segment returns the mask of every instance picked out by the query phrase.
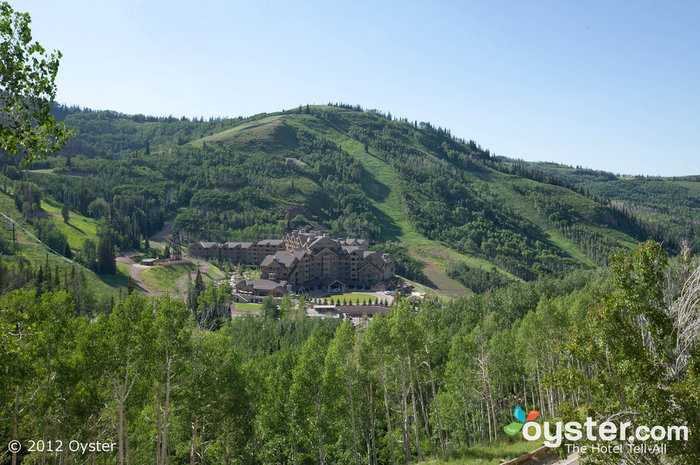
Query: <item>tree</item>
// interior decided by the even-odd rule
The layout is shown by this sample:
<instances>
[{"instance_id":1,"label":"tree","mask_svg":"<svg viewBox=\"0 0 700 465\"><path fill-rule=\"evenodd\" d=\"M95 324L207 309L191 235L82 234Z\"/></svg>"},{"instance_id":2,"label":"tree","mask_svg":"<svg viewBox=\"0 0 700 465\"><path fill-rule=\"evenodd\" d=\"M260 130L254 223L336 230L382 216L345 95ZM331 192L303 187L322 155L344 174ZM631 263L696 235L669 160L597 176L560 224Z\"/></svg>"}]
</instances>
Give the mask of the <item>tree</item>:
<instances>
[{"instance_id":1,"label":"tree","mask_svg":"<svg viewBox=\"0 0 700 465\"><path fill-rule=\"evenodd\" d=\"M28 13L15 12L7 2L1 2L0 7L0 39L3 43L0 47L0 116L0 148L10 155L24 153L25 163L29 163L38 156L43 158L48 153L60 150L70 133L61 122L57 122L50 113L50 104L55 99L56 87L54 82L59 66L60 52L47 53L37 41L32 42L32 34L29 26L31 19Z\"/></svg>"},{"instance_id":2,"label":"tree","mask_svg":"<svg viewBox=\"0 0 700 465\"><path fill-rule=\"evenodd\" d=\"M347 437L352 436L352 455L354 464L359 465L358 439L355 402L354 392L358 390L355 385L357 381L357 359L355 351L355 337L353 324L346 320L336 331L334 336L329 345L326 355L322 380L325 393L326 415L329 419L328 424L334 438L337 437L342 446L347 446ZM327 453L332 457L333 452L339 455L344 451L333 451L338 446L329 444ZM348 426L348 417L350 421Z\"/></svg>"},{"instance_id":3,"label":"tree","mask_svg":"<svg viewBox=\"0 0 700 465\"><path fill-rule=\"evenodd\" d=\"M293 305L292 303L291 296L289 295L285 295L285 296L280 302L279 308L279 312L281 317L288 317L291 313L293 309Z\"/></svg>"},{"instance_id":4,"label":"tree","mask_svg":"<svg viewBox=\"0 0 700 465\"><path fill-rule=\"evenodd\" d=\"M261 311L263 319L278 319L280 316L280 311L273 297L271 296L266 296L262 301L262 307Z\"/></svg>"},{"instance_id":5,"label":"tree","mask_svg":"<svg viewBox=\"0 0 700 465\"><path fill-rule=\"evenodd\" d=\"M155 318L153 309L146 298L138 294L133 294L125 300L119 303L108 317L98 319L97 340L101 343L94 350L105 371L109 394L115 418L113 418L118 446L117 457L119 465L129 462L128 452L129 436L128 418L130 410L139 408L143 399L138 398L139 384L145 382L154 361L154 330L153 326ZM162 363L159 357L158 362Z\"/></svg>"},{"instance_id":6,"label":"tree","mask_svg":"<svg viewBox=\"0 0 700 465\"><path fill-rule=\"evenodd\" d=\"M293 371L293 381L289 391L289 396L292 403L291 407L292 425L295 430L294 444L295 456L294 462L303 463L317 463L321 465L327 463L326 459L324 435L327 420L323 415L324 396L323 383L324 360L326 351L331 338L327 331L320 327L316 327L303 345L296 365Z\"/></svg>"},{"instance_id":7,"label":"tree","mask_svg":"<svg viewBox=\"0 0 700 465\"><path fill-rule=\"evenodd\" d=\"M101 274L116 274L116 266L114 248L111 237L101 237L98 244L97 255L97 272Z\"/></svg>"},{"instance_id":8,"label":"tree","mask_svg":"<svg viewBox=\"0 0 700 465\"><path fill-rule=\"evenodd\" d=\"M700 363L700 317L697 309L700 304L700 268L688 278L682 274L675 276L669 269L666 256L658 243L648 240L631 253L620 253L613 257L611 267L613 272L612 291L597 308L591 310L585 322L574 330L575 336L568 347L568 354L584 366L559 371L558 381L570 390L581 387L590 392L591 399L590 406L605 419L630 422L634 428L640 425L686 425L691 432L700 428L700 419L696 413L700 408L700 390L698 386L698 371ZM686 441L668 441L668 449L663 453L678 463L700 464L700 439L692 433ZM660 463L658 451L651 449L635 455L633 460L638 463ZM626 458L610 453L602 463L619 463ZM678 281L685 282L680 292L676 292L672 283ZM629 454L628 450L622 447L622 455Z\"/></svg>"},{"instance_id":9,"label":"tree","mask_svg":"<svg viewBox=\"0 0 700 465\"><path fill-rule=\"evenodd\" d=\"M157 446L156 457L161 459L157 463L164 465L170 463L171 446L169 436L172 421L174 393L184 382L187 377L191 376L190 367L187 361L191 352L192 334L193 326L190 313L182 301L173 299L168 296L162 296L149 301L153 308L155 314L153 348L152 354L154 363L153 373L156 381L156 407L157 429L156 436Z\"/></svg>"},{"instance_id":10,"label":"tree","mask_svg":"<svg viewBox=\"0 0 700 465\"><path fill-rule=\"evenodd\" d=\"M70 219L69 209L68 206L67 202L64 202L61 211L64 223L68 224Z\"/></svg>"}]
</instances>

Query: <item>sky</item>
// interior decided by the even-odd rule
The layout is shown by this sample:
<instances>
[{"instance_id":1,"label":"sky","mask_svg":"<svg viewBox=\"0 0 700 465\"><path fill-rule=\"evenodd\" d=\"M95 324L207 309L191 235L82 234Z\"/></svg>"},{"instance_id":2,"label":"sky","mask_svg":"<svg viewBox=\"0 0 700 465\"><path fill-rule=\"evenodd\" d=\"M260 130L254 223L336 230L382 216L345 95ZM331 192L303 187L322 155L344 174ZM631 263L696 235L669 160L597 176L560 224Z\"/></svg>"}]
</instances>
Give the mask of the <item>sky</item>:
<instances>
[{"instance_id":1,"label":"sky","mask_svg":"<svg viewBox=\"0 0 700 465\"><path fill-rule=\"evenodd\" d=\"M700 173L700 1L537 1L362 1L333 2L318 0L301 1L61 0L9 0L14 9L31 13L33 37L48 49L63 52L57 81L57 102L91 108L161 116L244 116L292 108L302 104L349 103L450 129L454 136L472 139L495 154L535 161L551 161L619 173L676 176Z\"/></svg>"}]
</instances>

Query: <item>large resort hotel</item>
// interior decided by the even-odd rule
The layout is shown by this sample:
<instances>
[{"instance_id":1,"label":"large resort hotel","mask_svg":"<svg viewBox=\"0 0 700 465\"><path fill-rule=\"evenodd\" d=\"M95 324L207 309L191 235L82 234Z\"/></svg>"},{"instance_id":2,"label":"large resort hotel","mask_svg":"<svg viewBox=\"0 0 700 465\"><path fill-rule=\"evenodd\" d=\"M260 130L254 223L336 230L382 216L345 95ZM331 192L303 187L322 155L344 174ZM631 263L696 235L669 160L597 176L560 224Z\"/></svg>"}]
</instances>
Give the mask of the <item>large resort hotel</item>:
<instances>
[{"instance_id":1,"label":"large resort hotel","mask_svg":"<svg viewBox=\"0 0 700 465\"><path fill-rule=\"evenodd\" d=\"M367 240L350 238L342 239L334 238L315 231L300 231L294 230L280 240L263 240L256 243L246 242L197 242L188 245L189 255L212 260L219 260L259 267L261 272L261 280L245 280L236 284L236 291L253 292L259 295L279 295L289 291L303 293L318 291L340 292L357 289L390 290L402 285L401 280L395 276L395 262L388 254L369 250Z\"/></svg>"}]
</instances>

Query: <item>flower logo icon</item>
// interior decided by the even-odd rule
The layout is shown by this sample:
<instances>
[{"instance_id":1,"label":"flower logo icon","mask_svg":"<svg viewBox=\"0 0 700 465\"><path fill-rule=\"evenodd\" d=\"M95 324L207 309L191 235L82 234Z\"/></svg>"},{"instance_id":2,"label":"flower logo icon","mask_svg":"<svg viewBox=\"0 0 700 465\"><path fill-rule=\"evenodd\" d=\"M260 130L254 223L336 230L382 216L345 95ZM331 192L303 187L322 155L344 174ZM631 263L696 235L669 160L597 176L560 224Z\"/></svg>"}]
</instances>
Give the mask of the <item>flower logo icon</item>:
<instances>
[{"instance_id":1,"label":"flower logo icon","mask_svg":"<svg viewBox=\"0 0 700 465\"><path fill-rule=\"evenodd\" d=\"M524 423L535 420L540 414L540 412L536 410L531 410L526 416L524 411L519 405L514 409L513 414L517 421L518 422L513 422L504 427L504 430L507 434L512 436L518 433L523 427Z\"/></svg>"}]
</instances>

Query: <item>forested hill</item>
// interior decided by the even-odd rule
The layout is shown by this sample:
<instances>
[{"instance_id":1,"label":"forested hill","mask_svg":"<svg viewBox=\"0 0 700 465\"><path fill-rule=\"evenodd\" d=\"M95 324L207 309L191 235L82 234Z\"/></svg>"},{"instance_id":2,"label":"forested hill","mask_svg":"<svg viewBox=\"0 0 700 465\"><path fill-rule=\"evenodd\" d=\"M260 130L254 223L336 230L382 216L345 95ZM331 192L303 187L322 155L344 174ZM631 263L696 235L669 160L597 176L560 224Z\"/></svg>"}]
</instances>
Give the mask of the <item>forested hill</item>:
<instances>
[{"instance_id":1,"label":"forested hill","mask_svg":"<svg viewBox=\"0 0 700 465\"><path fill-rule=\"evenodd\" d=\"M399 259L401 274L453 294L466 292L465 286L478 291L511 279L533 280L538 276L605 263L611 251L629 247L650 236L662 239L672 248L686 235L697 250L697 210L700 199L697 179L656 181L663 187L684 193L677 203L665 195L661 202L694 228L663 231L656 222L608 196L555 171L495 157L472 141L456 140L449 131L424 123L393 119L390 115L337 104L333 106L305 106L281 112L237 119L195 120L124 115L113 112L56 107L55 112L75 133L62 152L32 165L29 172L3 158L2 174L10 181L22 182L24 193L31 186L89 217L102 218L103 227L122 251L142 248L143 239L160 230L166 220L174 220L174 231L184 242L194 240L239 241L281 236L288 229L310 228L326 230L335 235L368 238L375 248L387 250Z\"/></svg>"}]
</instances>

